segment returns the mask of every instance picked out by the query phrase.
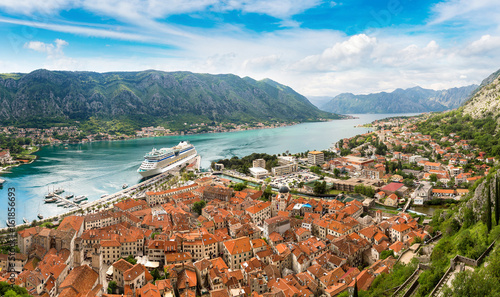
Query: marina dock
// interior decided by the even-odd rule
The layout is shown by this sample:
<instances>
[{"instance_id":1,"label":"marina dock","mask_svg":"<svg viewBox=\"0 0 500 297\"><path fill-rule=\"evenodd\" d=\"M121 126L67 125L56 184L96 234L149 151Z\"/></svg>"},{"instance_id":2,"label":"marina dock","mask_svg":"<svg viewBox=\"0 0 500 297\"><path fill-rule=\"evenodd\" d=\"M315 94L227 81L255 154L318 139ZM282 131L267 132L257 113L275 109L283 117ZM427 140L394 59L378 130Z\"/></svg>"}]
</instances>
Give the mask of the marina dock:
<instances>
[{"instance_id":1,"label":"marina dock","mask_svg":"<svg viewBox=\"0 0 500 297\"><path fill-rule=\"evenodd\" d=\"M69 200L57 194L53 194L58 201L63 201L73 206L65 212L45 218L40 221L47 222L56 220L70 214L81 215L77 211L85 211L107 203L115 203L122 198L131 198L136 199L144 197L146 191L151 190L155 188L155 184L159 184L168 179L171 174L172 173L166 172L143 181L139 183L113 193L106 196L86 203L82 205ZM29 226L31 223L21 223L16 225L16 227L25 226ZM0 229L0 232L4 232L8 230L7 226ZM199 157L195 166L198 167L200 162ZM111 206L108 208L112 208L112 204ZM73 208L77 206L77 209Z\"/></svg>"},{"instance_id":2,"label":"marina dock","mask_svg":"<svg viewBox=\"0 0 500 297\"><path fill-rule=\"evenodd\" d=\"M57 194L53 193L53 196L57 198L59 202L60 201L63 201L68 204L72 205L73 207L77 207L81 209L83 207L78 204L63 197Z\"/></svg>"}]
</instances>

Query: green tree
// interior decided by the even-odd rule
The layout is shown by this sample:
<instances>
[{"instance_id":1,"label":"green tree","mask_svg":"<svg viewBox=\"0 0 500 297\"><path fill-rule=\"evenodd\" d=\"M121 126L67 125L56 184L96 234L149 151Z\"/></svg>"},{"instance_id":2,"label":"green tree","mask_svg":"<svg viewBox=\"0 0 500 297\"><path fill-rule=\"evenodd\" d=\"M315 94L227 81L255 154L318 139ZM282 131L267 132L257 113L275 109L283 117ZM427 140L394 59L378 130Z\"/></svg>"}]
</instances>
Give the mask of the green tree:
<instances>
[{"instance_id":1,"label":"green tree","mask_svg":"<svg viewBox=\"0 0 500 297\"><path fill-rule=\"evenodd\" d=\"M467 207L464 207L463 224L463 228L466 228L464 229L471 227L474 223L475 225L475 219L474 214L471 208Z\"/></svg>"},{"instance_id":2,"label":"green tree","mask_svg":"<svg viewBox=\"0 0 500 297\"><path fill-rule=\"evenodd\" d=\"M318 166L312 166L308 169L310 169L310 171L314 173L319 175L320 173L321 175L321 168Z\"/></svg>"},{"instance_id":3,"label":"green tree","mask_svg":"<svg viewBox=\"0 0 500 297\"><path fill-rule=\"evenodd\" d=\"M117 283L115 281L111 281L108 283L108 287L107 290L108 294L112 294L116 292L115 291L117 287Z\"/></svg>"},{"instance_id":4,"label":"green tree","mask_svg":"<svg viewBox=\"0 0 500 297\"><path fill-rule=\"evenodd\" d=\"M199 215L201 215L202 211L202 209L206 206L206 202L205 200L201 200L201 201L194 202L193 205L192 210Z\"/></svg>"},{"instance_id":5,"label":"green tree","mask_svg":"<svg viewBox=\"0 0 500 297\"><path fill-rule=\"evenodd\" d=\"M430 175L429 178L431 182L437 182L437 174L434 173Z\"/></svg>"},{"instance_id":6,"label":"green tree","mask_svg":"<svg viewBox=\"0 0 500 297\"><path fill-rule=\"evenodd\" d=\"M375 194L375 190L370 186L366 186L361 184L355 186L354 191L357 193L362 194L371 198L373 198Z\"/></svg>"},{"instance_id":7,"label":"green tree","mask_svg":"<svg viewBox=\"0 0 500 297\"><path fill-rule=\"evenodd\" d=\"M241 191L247 187L248 186L244 183L238 183L234 185L233 188L236 191Z\"/></svg>"},{"instance_id":8,"label":"green tree","mask_svg":"<svg viewBox=\"0 0 500 297\"><path fill-rule=\"evenodd\" d=\"M486 189L487 193L486 194L486 199L485 208L486 206L485 215L485 223L487 227L488 232L490 232L492 227L492 217L491 204L490 189L489 184L488 187Z\"/></svg>"},{"instance_id":9,"label":"green tree","mask_svg":"<svg viewBox=\"0 0 500 297\"><path fill-rule=\"evenodd\" d=\"M389 256L393 256L394 258L394 252L391 250L386 250L382 251L380 255L380 259L383 259L381 260L388 258Z\"/></svg>"},{"instance_id":10,"label":"green tree","mask_svg":"<svg viewBox=\"0 0 500 297\"><path fill-rule=\"evenodd\" d=\"M466 270L457 274L452 282L452 287L443 289L443 296L451 297L474 296L499 296L500 292L498 286L498 280L488 276L483 273L475 271Z\"/></svg>"},{"instance_id":11,"label":"green tree","mask_svg":"<svg viewBox=\"0 0 500 297\"><path fill-rule=\"evenodd\" d=\"M263 191L263 192L262 199L263 197L266 201L270 200L270 199L272 195L272 188L269 184Z\"/></svg>"},{"instance_id":12,"label":"green tree","mask_svg":"<svg viewBox=\"0 0 500 297\"><path fill-rule=\"evenodd\" d=\"M13 290L8 290L5 294L4 296L7 297L18 297L19 295Z\"/></svg>"},{"instance_id":13,"label":"green tree","mask_svg":"<svg viewBox=\"0 0 500 297\"><path fill-rule=\"evenodd\" d=\"M130 256L126 256L128 257L123 259L130 263L134 265L137 264L137 260L135 259L133 255L128 255Z\"/></svg>"},{"instance_id":14,"label":"green tree","mask_svg":"<svg viewBox=\"0 0 500 297\"><path fill-rule=\"evenodd\" d=\"M161 276L160 273L156 267L151 273L151 274L154 279L154 281L163 279L165 278Z\"/></svg>"},{"instance_id":15,"label":"green tree","mask_svg":"<svg viewBox=\"0 0 500 297\"><path fill-rule=\"evenodd\" d=\"M496 184L495 185L495 221L496 225L499 225L500 215L500 180L497 175L495 179Z\"/></svg>"},{"instance_id":16,"label":"green tree","mask_svg":"<svg viewBox=\"0 0 500 297\"><path fill-rule=\"evenodd\" d=\"M327 190L327 186L325 181L321 182L317 181L315 181L313 188L313 192L316 194L322 194L326 193Z\"/></svg>"}]
</instances>

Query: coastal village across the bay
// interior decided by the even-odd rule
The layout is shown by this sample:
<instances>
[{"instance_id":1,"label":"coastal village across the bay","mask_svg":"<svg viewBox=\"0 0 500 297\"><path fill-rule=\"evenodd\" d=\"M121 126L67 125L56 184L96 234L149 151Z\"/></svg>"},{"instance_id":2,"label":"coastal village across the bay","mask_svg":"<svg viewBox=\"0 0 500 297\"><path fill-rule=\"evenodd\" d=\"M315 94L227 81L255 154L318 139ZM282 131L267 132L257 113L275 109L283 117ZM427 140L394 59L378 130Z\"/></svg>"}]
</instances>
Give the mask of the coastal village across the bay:
<instances>
[{"instance_id":1,"label":"coastal village across the bay","mask_svg":"<svg viewBox=\"0 0 500 297\"><path fill-rule=\"evenodd\" d=\"M328 151L311 151L302 154L278 156L278 164L268 170L264 159L254 159L248 175L226 167L221 163L214 163L214 172L202 173L189 166L177 179L176 185L157 184L131 197L121 199L113 204L61 216L49 224L26 226L17 229L17 252L14 260L0 254L1 279L8 280L7 267L14 266L17 272L14 284L26 288L31 296L125 296L148 297L166 296L255 297L330 297L370 288L376 277L391 272L397 263L409 263L417 256L422 264L428 261L434 244L440 237L428 223L430 217L418 211L408 211L411 205L442 205L452 203L467 195L469 186L486 174L496 161L454 134L438 139L416 132L415 118L394 118L373 123L374 132L341 140ZM405 284L394 290L403 293L407 288Z\"/></svg>"}]
</instances>

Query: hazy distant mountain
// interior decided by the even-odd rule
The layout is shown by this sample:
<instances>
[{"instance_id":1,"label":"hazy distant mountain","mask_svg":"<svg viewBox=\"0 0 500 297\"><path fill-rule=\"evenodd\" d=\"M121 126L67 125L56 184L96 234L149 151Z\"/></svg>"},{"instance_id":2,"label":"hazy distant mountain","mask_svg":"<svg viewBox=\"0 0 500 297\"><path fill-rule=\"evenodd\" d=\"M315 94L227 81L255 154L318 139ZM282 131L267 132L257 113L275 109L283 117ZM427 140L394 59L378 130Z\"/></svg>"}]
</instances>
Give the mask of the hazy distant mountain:
<instances>
[{"instance_id":1,"label":"hazy distant mountain","mask_svg":"<svg viewBox=\"0 0 500 297\"><path fill-rule=\"evenodd\" d=\"M324 105L332 99L332 97L330 96L307 96L308 99L312 104L321 109L323 105Z\"/></svg>"},{"instance_id":2,"label":"hazy distant mountain","mask_svg":"<svg viewBox=\"0 0 500 297\"><path fill-rule=\"evenodd\" d=\"M339 116L319 110L304 97L288 87L268 79L257 81L247 77L243 78L230 74L219 75L199 74L188 72L164 72L151 70L138 72L116 72L104 73L37 70L27 74L0 74L0 123L17 123L64 120L86 120L92 116L105 119L127 119L146 124L153 123L160 119L166 121L198 122L203 121L268 121L272 120L289 121L306 121L321 118L339 118Z\"/></svg>"},{"instance_id":3,"label":"hazy distant mountain","mask_svg":"<svg viewBox=\"0 0 500 297\"><path fill-rule=\"evenodd\" d=\"M397 89L390 93L383 92L364 95L355 95L351 93L344 93L338 95L325 104L321 106L321 109L326 111L344 114L369 113L394 113L417 112L442 111L459 107L470 95L477 87L477 84L463 87L437 91L419 87L415 87L407 89Z\"/></svg>"}]
</instances>

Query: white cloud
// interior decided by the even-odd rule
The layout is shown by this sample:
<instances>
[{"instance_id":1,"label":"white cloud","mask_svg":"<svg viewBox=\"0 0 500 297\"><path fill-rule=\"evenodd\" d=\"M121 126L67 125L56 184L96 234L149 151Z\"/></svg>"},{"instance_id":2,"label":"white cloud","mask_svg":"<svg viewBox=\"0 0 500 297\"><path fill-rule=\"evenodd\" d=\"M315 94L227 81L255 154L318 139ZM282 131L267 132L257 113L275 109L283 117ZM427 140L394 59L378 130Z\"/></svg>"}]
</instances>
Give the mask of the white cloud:
<instances>
[{"instance_id":1,"label":"white cloud","mask_svg":"<svg viewBox=\"0 0 500 297\"><path fill-rule=\"evenodd\" d=\"M24 1L26 13L35 11L37 7L46 11L58 12L63 9L82 8L98 15L123 21L123 25L84 24L49 18L39 21L20 20L0 18L0 22L73 34L83 36L106 38L106 43L112 44L114 40L134 41L136 45L127 45L128 57L117 49L119 55L111 57L96 53L90 58L64 56L64 48L69 45L62 40L51 43L45 43L26 37L18 44L25 52L36 51L47 54L45 59L22 61L15 65L0 62L3 71L30 71L36 68L99 71L119 71L153 69L169 71L185 70L194 72L229 73L261 79L267 77L290 86L305 95L320 95L333 96L342 92L364 93L386 91L419 85L428 88L445 88L477 83L499 67L500 53L500 34L495 32L482 32L481 36L465 36L472 41L448 42L445 38L428 33L420 27L423 33L409 34L399 28L383 28L377 31L377 36L368 33L348 36L339 31L302 29L291 17L318 4L317 0L303 1L256 0L236 1L195 0L186 5L187 0L159 1L134 0L126 1L69 0L49 1ZM256 33L234 25L225 24L220 27L204 29L173 26L158 20L170 14L206 11L235 11L262 13L279 18L283 28L274 32ZM436 23L471 17L469 11L477 12L491 7L491 1L479 1L483 8L475 8L474 4L468 4L468 8L459 7L463 1L449 1L434 8L435 15L432 20ZM13 2L0 0L0 8L14 7ZM173 45L174 49L161 47L157 45Z\"/></svg>"},{"instance_id":2,"label":"white cloud","mask_svg":"<svg viewBox=\"0 0 500 297\"><path fill-rule=\"evenodd\" d=\"M222 10L240 10L245 12L266 14L281 19L286 19L290 17L320 4L323 1L317 0L303 0L299 1L293 0L244 0L240 1L228 1L218 7Z\"/></svg>"},{"instance_id":3,"label":"white cloud","mask_svg":"<svg viewBox=\"0 0 500 297\"><path fill-rule=\"evenodd\" d=\"M53 14L63 10L77 8L82 8L102 15L115 17L119 19L138 20L138 16L154 19L163 18L167 16L178 14L197 12L208 10L218 12L237 10L246 13L257 13L269 15L281 19L287 19L295 15L320 4L322 0L304 0L300 1L290 0L228 0L224 1L210 0L171 0L167 1L151 0L108 0L104 1L100 0L14 0L1 0L0 7L12 12L28 15L36 13L41 14Z\"/></svg>"},{"instance_id":4,"label":"white cloud","mask_svg":"<svg viewBox=\"0 0 500 297\"><path fill-rule=\"evenodd\" d=\"M348 40L342 42L338 42L333 46L324 50L320 55L311 55L306 57L297 63L293 68L304 70L315 71L313 70L328 71L337 71L341 69L350 68L358 66L364 61L365 63L370 57L372 52L377 44L377 39L374 37L370 37L364 34L351 36Z\"/></svg>"},{"instance_id":5,"label":"white cloud","mask_svg":"<svg viewBox=\"0 0 500 297\"><path fill-rule=\"evenodd\" d=\"M55 23L51 23L32 21L18 20L6 18L0 18L0 23L15 24L35 28L45 29L58 32L68 33L86 36L105 38L110 38L122 40L137 41L147 42L166 43L160 38L138 33L122 32L111 26L108 26L104 28L93 27L82 24L78 25L68 25ZM24 36L18 36L21 38L28 38Z\"/></svg>"},{"instance_id":6,"label":"white cloud","mask_svg":"<svg viewBox=\"0 0 500 297\"><path fill-rule=\"evenodd\" d=\"M49 44L38 41L32 41L28 42L23 46L26 48L39 52L47 54L48 59L49 58L57 58L63 56L64 56L63 49L63 47L68 45L69 44L65 41L60 39L56 39L53 44Z\"/></svg>"},{"instance_id":7,"label":"white cloud","mask_svg":"<svg viewBox=\"0 0 500 297\"><path fill-rule=\"evenodd\" d=\"M57 12L61 10L67 9L78 5L79 0L14 0L2 0L0 3L0 8L3 8L10 12L18 13L22 14L29 15L36 13L39 15L43 15L52 14Z\"/></svg>"},{"instance_id":8,"label":"white cloud","mask_svg":"<svg viewBox=\"0 0 500 297\"><path fill-rule=\"evenodd\" d=\"M425 47L421 47L415 44L409 45L402 49L397 50L393 46L391 50L396 50L390 54L388 52L384 52L378 55L378 61L383 64L393 67L400 67L406 65L419 65L417 64L425 65L432 60L436 61L442 61L446 54L446 51L440 48L436 41L432 40Z\"/></svg>"},{"instance_id":9,"label":"white cloud","mask_svg":"<svg viewBox=\"0 0 500 297\"><path fill-rule=\"evenodd\" d=\"M463 54L468 55L487 54L492 52L497 53L500 47L500 36L483 35L480 39L473 42L464 49Z\"/></svg>"},{"instance_id":10,"label":"white cloud","mask_svg":"<svg viewBox=\"0 0 500 297\"><path fill-rule=\"evenodd\" d=\"M66 41L61 39L57 39L52 43L46 43L39 41L32 41L25 43L24 48L25 48L46 54L46 59L44 63L41 67L42 68L54 70L78 70L82 67L76 59L64 56L63 48L69 44Z\"/></svg>"},{"instance_id":11,"label":"white cloud","mask_svg":"<svg viewBox=\"0 0 500 297\"><path fill-rule=\"evenodd\" d=\"M490 18L490 16L500 14L500 7L497 0L476 0L472 1L468 0L449 0L443 2L437 3L433 8L434 15L429 24L436 24L455 20L471 20L490 23L495 22L498 24L499 20L498 19Z\"/></svg>"},{"instance_id":12,"label":"white cloud","mask_svg":"<svg viewBox=\"0 0 500 297\"><path fill-rule=\"evenodd\" d=\"M276 54L271 54L273 55L264 56L248 59L243 62L243 69L247 70L256 71L263 71L268 70L276 66L281 63L280 57Z\"/></svg>"}]
</instances>

